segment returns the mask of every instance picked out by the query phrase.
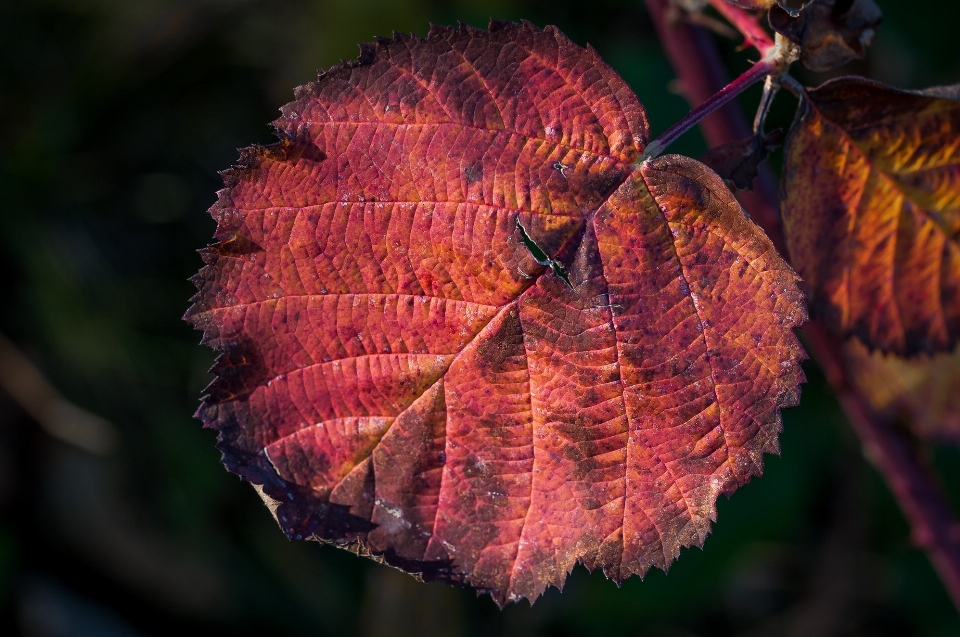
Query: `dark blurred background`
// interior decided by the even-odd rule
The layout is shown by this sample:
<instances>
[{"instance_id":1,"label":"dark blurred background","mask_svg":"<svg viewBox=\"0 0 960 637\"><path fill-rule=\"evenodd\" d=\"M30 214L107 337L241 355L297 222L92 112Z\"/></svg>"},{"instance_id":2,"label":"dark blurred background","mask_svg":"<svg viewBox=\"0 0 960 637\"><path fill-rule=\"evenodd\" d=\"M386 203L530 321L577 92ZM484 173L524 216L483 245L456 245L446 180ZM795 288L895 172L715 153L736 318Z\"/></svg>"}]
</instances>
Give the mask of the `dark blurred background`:
<instances>
[{"instance_id":1,"label":"dark blurred background","mask_svg":"<svg viewBox=\"0 0 960 637\"><path fill-rule=\"evenodd\" d=\"M396 30L425 34L429 23L486 25L489 16L556 24L580 45L590 41L639 94L658 133L688 110L682 98L669 90L673 76L639 0L0 0L0 335L0 569L0 633L33 637L165 635L194 629L208 635L614 635L960 635L960 622L926 557L910 543L908 527L879 476L871 469L817 369L810 364L801 407L786 412L781 457L767 457L766 474L719 503L719 520L704 549L686 550L672 569L617 586L578 567L561 592L499 611L488 598L440 584L419 584L408 576L332 547L286 540L253 490L221 467L213 435L192 418L214 356L181 319L194 288L186 279L201 266L195 250L211 241L214 224L206 212L222 182L217 173L237 160L237 147L273 140L268 125L296 85L313 80L317 70L358 55L357 43ZM903 88L960 82L958 1L878 0L887 16L868 59L849 68ZM931 445L922 450L938 467L954 504L960 503L960 451ZM732 72L745 70L749 55L725 40L722 47ZM706 149L695 131L675 147L694 157ZM773 124L789 122L795 103L787 97L778 99Z\"/></svg>"}]
</instances>

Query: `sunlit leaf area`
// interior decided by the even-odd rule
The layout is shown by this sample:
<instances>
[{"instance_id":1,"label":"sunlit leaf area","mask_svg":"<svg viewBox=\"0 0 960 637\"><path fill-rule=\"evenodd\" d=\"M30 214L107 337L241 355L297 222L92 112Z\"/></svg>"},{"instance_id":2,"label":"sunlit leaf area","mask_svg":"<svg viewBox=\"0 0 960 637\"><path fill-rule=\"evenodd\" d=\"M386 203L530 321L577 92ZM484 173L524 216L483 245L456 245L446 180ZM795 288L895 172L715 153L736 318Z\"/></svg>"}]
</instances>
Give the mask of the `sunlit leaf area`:
<instances>
[{"instance_id":1,"label":"sunlit leaf area","mask_svg":"<svg viewBox=\"0 0 960 637\"><path fill-rule=\"evenodd\" d=\"M552 586L532 605L522 600L499 609L490 596L438 582L421 583L405 573L326 544L288 540L250 484L223 469L214 433L195 418L216 355L183 318L197 289L188 279L204 264L196 249L212 242L217 224L208 212L224 182L219 172L238 162L238 148L276 141L268 122L321 70L358 56L357 44L397 31L426 35L430 24L486 27L491 17L559 27L577 46L592 45L644 104L653 139L690 110L642 2L550 0L39 0L0 3L0 357L0 632L31 637L168 635L189 630L209 635L508 636L639 635L660 637L797 635L945 636L960 634L960 619L926 555L912 541L910 529L882 478L872 468L819 368L806 360L801 406L784 410L779 456L766 455L763 474L717 502L717 520L703 548L684 548L667 574L656 568L618 584L577 565L560 590ZM858 74L904 90L960 82L956 36L960 7L955 1L878 0L885 16L866 58L822 74L794 65L793 76L812 87L839 75ZM932 414L956 414L949 380L917 395L907 392L929 368L894 367L853 347L846 353L864 372L854 380L876 408L922 413L918 453L936 467L948 499L960 510L960 458L954 421L938 423ZM730 74L740 74L758 56L738 49L741 40L715 33ZM553 276L536 227L517 223L531 265ZM776 98L766 128L790 127L797 101L785 91ZM695 158L709 149L696 129L669 149ZM761 91L756 86L737 98L750 118ZM784 163L779 148L769 156L774 172ZM943 378L956 378L955 361L944 363Z\"/></svg>"}]
</instances>

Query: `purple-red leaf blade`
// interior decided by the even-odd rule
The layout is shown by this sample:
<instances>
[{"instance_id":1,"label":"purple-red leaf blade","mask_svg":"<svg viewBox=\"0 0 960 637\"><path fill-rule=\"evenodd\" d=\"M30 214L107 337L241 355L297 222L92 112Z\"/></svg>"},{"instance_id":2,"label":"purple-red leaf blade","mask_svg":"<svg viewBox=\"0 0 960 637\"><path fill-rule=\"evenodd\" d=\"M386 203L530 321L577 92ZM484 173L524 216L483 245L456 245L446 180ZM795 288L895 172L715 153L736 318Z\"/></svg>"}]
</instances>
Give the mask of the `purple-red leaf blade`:
<instances>
[{"instance_id":1,"label":"purple-red leaf blade","mask_svg":"<svg viewBox=\"0 0 960 637\"><path fill-rule=\"evenodd\" d=\"M490 30L434 28L426 39L403 36L364 48L360 61L329 71L304 88L276 123L281 143L246 151L212 209L219 243L205 250L195 303L187 315L221 356L199 416L219 432L226 465L259 488L287 534L345 545L427 578L465 583L490 593L498 603L537 596L549 585L560 586L577 561L619 580L670 564L684 545L701 545L715 516L715 500L761 472L763 453L776 451L781 407L797 403L802 353L791 329L806 318L795 275L713 172L693 160L671 156L636 165L649 136L645 113L633 93L592 51L578 48L552 27L493 23ZM535 258L529 242L550 259Z\"/></svg>"}]
</instances>

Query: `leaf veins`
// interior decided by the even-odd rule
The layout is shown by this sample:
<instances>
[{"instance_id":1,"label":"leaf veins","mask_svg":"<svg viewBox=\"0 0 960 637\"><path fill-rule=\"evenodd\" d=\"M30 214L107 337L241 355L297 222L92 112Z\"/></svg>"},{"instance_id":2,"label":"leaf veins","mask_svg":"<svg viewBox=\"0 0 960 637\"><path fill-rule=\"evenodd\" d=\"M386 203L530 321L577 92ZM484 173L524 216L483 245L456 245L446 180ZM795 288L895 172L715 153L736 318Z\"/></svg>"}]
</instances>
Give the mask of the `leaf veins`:
<instances>
[{"instance_id":1,"label":"leaf veins","mask_svg":"<svg viewBox=\"0 0 960 637\"><path fill-rule=\"evenodd\" d=\"M861 78L839 78L807 93L807 113L788 139L785 155L783 215L786 238L792 261L809 286L813 304L837 333L858 335L870 348L908 354L952 349L960 334L960 100L895 90Z\"/></svg>"},{"instance_id":2,"label":"leaf veins","mask_svg":"<svg viewBox=\"0 0 960 637\"><path fill-rule=\"evenodd\" d=\"M555 28L493 22L489 30L433 28L425 39L400 35L363 48L360 60L323 73L317 82L300 88L275 125L283 142L274 148L246 150L213 208L218 243L202 252L206 264L195 279L199 291L187 316L221 354L198 416L218 432L225 465L258 487L287 534L347 546L429 579L466 583L490 594L498 602L537 597L548 585L560 585L578 561L619 581L655 566L665 569L684 545L701 545L715 516L715 501L761 471L763 453L776 451L781 407L797 403L803 353L791 329L806 318L795 276L715 174L691 159L669 156L635 165L648 140L647 116L635 96L593 50L575 46Z\"/></svg>"}]
</instances>

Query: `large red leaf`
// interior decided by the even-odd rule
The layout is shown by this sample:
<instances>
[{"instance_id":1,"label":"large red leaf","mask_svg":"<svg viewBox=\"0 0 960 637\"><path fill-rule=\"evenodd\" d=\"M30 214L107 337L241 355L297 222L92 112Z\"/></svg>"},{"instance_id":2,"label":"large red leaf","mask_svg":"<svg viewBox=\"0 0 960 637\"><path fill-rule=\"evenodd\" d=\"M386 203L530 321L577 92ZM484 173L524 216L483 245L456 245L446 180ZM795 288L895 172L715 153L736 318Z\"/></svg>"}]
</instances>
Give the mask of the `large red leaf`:
<instances>
[{"instance_id":1,"label":"large red leaf","mask_svg":"<svg viewBox=\"0 0 960 637\"><path fill-rule=\"evenodd\" d=\"M636 165L649 134L644 111L631 91L592 49L579 49L553 27L493 23L490 30L434 28L426 39L402 36L362 48L361 61L333 69L299 91L276 124L281 143L245 151L212 209L219 242L206 250L190 320L205 331L205 342L223 352L199 416L219 433L225 464L259 488L287 534L346 545L428 578L467 583L490 593L498 602L539 595L547 585L560 585L577 560L618 580L672 562L682 546L702 543L715 516L715 500L761 471L762 453L776 451L781 407L797 403L802 352L791 329L806 317L795 276L713 173L693 160L674 156Z\"/></svg>"}]
</instances>

